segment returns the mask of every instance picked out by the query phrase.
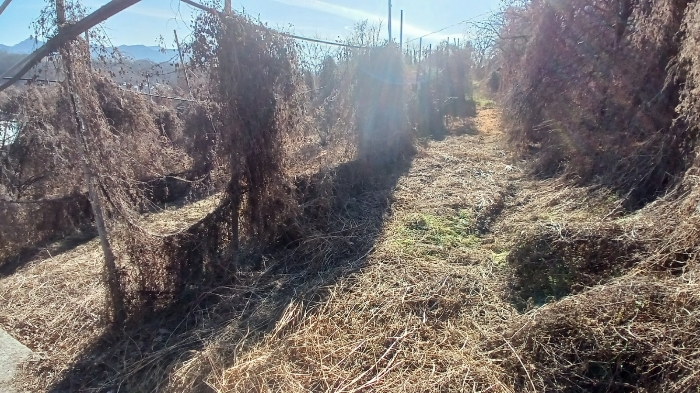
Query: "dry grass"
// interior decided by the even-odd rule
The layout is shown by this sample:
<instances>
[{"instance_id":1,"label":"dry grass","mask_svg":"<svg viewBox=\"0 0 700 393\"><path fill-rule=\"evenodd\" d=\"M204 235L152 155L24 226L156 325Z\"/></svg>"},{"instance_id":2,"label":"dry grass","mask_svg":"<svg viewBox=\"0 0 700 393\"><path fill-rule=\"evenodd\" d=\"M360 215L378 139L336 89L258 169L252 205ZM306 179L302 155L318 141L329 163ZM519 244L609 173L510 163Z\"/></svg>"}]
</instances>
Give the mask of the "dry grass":
<instances>
[{"instance_id":1,"label":"dry grass","mask_svg":"<svg viewBox=\"0 0 700 393\"><path fill-rule=\"evenodd\" d=\"M94 239L65 253L34 262L10 276L0 278L0 324L12 335L35 352L39 356L31 360L26 369L33 373L41 374L40 381L32 381L23 387L30 391L42 391L61 378L62 373L78 360L83 349L92 344L107 328L110 319L106 314L106 289L101 278L103 259L98 240Z\"/></svg>"},{"instance_id":2,"label":"dry grass","mask_svg":"<svg viewBox=\"0 0 700 393\"><path fill-rule=\"evenodd\" d=\"M315 296L294 296L271 332L245 350L244 340L230 342L231 334L223 334L211 341L207 347L173 373L170 391L187 391L199 381L218 391L428 391L509 390L497 372L497 360L485 357L479 346L487 337L493 325L513 317L517 313L504 297L506 270L493 250L493 244L483 244L478 219L486 215L521 178L523 173L509 164L506 154L497 143L501 133L484 127L478 135L465 135L431 143L419 152L408 174L400 179L393 196L391 214L373 252L367 257L366 266L329 287L301 287L300 292L311 291ZM483 112L478 124L497 125L498 111ZM203 364L213 365L207 372ZM228 352L228 358L219 355Z\"/></svg>"},{"instance_id":3,"label":"dry grass","mask_svg":"<svg viewBox=\"0 0 700 393\"><path fill-rule=\"evenodd\" d=\"M382 262L371 261L370 267L332 287L323 303L310 306L295 302L290 304L274 330L262 342L241 355L233 366L208 375L206 380L217 391L354 391L362 390L383 391L435 391L443 389L466 391L475 386L483 388L499 383L488 370L489 360L481 357L474 345L483 339L478 323L487 324L490 319L499 319L509 313L494 289L484 286L495 277L478 276L466 266L441 266L428 261L406 261L398 258L382 260Z\"/></svg>"},{"instance_id":4,"label":"dry grass","mask_svg":"<svg viewBox=\"0 0 700 393\"><path fill-rule=\"evenodd\" d=\"M50 248L41 252L39 256L12 275L0 279L0 325L38 355L26 365L25 372L33 375L25 375L24 387L30 391L43 391L62 379L65 372L79 360L84 350L94 344L108 329L109 317L106 313L107 292L102 278L103 258L97 238L76 245L68 251L57 255L51 255ZM178 209L170 208L144 217L145 227L152 231L162 233L182 230L203 217L216 206L219 196L216 195ZM58 243L70 243L76 240L68 238Z\"/></svg>"},{"instance_id":5,"label":"dry grass","mask_svg":"<svg viewBox=\"0 0 700 393\"><path fill-rule=\"evenodd\" d=\"M497 109L483 109L474 123L478 131L429 143L420 149L409 171L400 178L393 191L373 188L335 202L322 192L309 202L309 212L325 210L314 203L341 204L327 224L292 252L264 260L260 271L241 271L237 283L212 291L217 302L190 306L187 317L154 320L96 347L91 347L104 332L102 310L105 290L98 286L88 293L82 289L98 282L100 262L94 242L27 267L0 281L4 301L0 308L0 323L32 348L43 350L44 360L25 367L26 386L33 391L47 390L53 383L78 378L73 391L121 387L130 391L194 392L422 391L574 391L687 391L698 385L698 298L696 270L688 267L673 276L651 262L662 244L680 246L660 238L664 232L655 222L670 205L680 212L689 210L695 198L683 202L661 201L631 216L623 216L619 198L606 190L571 186L554 180L530 180L502 146ZM540 299L513 298L519 281L551 283L553 265L571 269L564 293ZM212 200L145 218L159 229L177 229L169 223L188 216L195 220L216 204ZM281 270L293 258L318 258L317 269ZM687 233L694 220L674 219ZM66 369L80 360L77 370L67 377ZM23 330L20 320L38 327L34 330ZM331 183L335 193L348 185ZM391 203L391 209L381 214L383 203ZM85 383L85 374L97 380Z\"/></svg>"},{"instance_id":6,"label":"dry grass","mask_svg":"<svg viewBox=\"0 0 700 393\"><path fill-rule=\"evenodd\" d=\"M199 221L216 208L221 203L222 193L216 193L216 194L200 200L184 205L183 202L164 207L163 209L151 214L142 215L140 224L146 231L161 234L167 234L180 232L188 228L194 223Z\"/></svg>"},{"instance_id":7,"label":"dry grass","mask_svg":"<svg viewBox=\"0 0 700 393\"><path fill-rule=\"evenodd\" d=\"M695 391L700 383L700 377L697 372L700 358L697 348L700 337L697 332L700 327L699 311L700 295L696 277L662 278L633 274L606 285L600 285L585 292L545 306L513 319L506 330L499 333L508 338L513 353L500 340L492 339L493 357L506 359L503 363L509 383L517 391L663 392L682 392ZM523 373L522 363L526 364L532 379Z\"/></svg>"},{"instance_id":8,"label":"dry grass","mask_svg":"<svg viewBox=\"0 0 700 393\"><path fill-rule=\"evenodd\" d=\"M216 353L228 345L216 339L193 362L214 364L210 371L185 366L174 372L173 390L186 391L176 382L196 379L218 392L247 391L632 391L684 390L696 385L697 352L684 345L695 342L697 293L691 277L658 279L648 275L639 261L648 255L643 247L655 244L650 237L637 232L649 229L649 215L621 217L620 199L610 192L549 181L528 181L500 149L497 128L496 112L483 112L478 120L481 133L435 142L420 152L410 172L401 179L393 198L392 213L366 267L326 289L311 289L319 294L316 298L300 296L290 303L272 331L260 341L218 363ZM518 245L537 243L538 239L549 239L554 253L547 258L565 257L572 268L581 266L587 280L580 280L577 294L552 299L521 314L512 299L514 274L526 255ZM607 263L616 269L610 275L594 263Z\"/></svg>"}]
</instances>

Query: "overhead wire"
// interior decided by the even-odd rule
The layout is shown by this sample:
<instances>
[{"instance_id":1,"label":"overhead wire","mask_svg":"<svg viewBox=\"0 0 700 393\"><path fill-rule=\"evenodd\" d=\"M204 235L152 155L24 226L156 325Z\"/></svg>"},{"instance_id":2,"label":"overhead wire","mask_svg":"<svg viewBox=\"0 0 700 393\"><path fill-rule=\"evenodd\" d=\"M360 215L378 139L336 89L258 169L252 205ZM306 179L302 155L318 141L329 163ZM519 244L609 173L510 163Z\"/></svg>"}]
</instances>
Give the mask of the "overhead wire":
<instances>
[{"instance_id":1,"label":"overhead wire","mask_svg":"<svg viewBox=\"0 0 700 393\"><path fill-rule=\"evenodd\" d=\"M369 48L368 47L349 44L305 37L279 31L275 31L279 34L286 37L298 40L329 45L352 48L359 49ZM473 17L445 27L405 42L407 44L428 36L439 33L450 28L473 21L484 16L493 15L500 11L492 10ZM178 3L184 3L198 9L216 14L220 14L221 12L215 9L203 5L191 0L179 0ZM178 55L174 55L171 59L152 65L149 71L161 65L172 62ZM170 97L161 97L164 98L172 98ZM9 0L5 2L9 4Z\"/></svg>"},{"instance_id":2,"label":"overhead wire","mask_svg":"<svg viewBox=\"0 0 700 393\"><path fill-rule=\"evenodd\" d=\"M463 24L471 22L485 16L494 15L501 11L496 10L493 10L477 15L473 17L459 22L442 28L438 30L434 31L413 39L405 41L405 44L424 38L431 35L436 34L453 27Z\"/></svg>"},{"instance_id":3,"label":"overhead wire","mask_svg":"<svg viewBox=\"0 0 700 393\"><path fill-rule=\"evenodd\" d=\"M286 37L305 41L324 44L358 49L368 48L369 47L359 46L355 45L329 41L304 37L288 33L286 33L279 31L275 31L279 34ZM191 0L179 0L191 6L207 12L213 13L219 15L221 12L213 8L202 5ZM270 30L274 30L269 28L268 28Z\"/></svg>"}]
</instances>

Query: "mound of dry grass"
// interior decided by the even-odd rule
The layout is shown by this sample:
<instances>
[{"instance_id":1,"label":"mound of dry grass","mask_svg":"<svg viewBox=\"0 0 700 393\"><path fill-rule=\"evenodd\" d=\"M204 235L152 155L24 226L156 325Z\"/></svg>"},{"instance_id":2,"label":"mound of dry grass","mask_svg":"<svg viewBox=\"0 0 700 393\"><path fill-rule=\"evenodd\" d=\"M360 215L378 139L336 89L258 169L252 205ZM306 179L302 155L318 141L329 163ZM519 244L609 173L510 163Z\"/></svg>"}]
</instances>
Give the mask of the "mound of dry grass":
<instances>
[{"instance_id":1,"label":"mound of dry grass","mask_svg":"<svg viewBox=\"0 0 700 393\"><path fill-rule=\"evenodd\" d=\"M700 316L698 309L700 294L696 281L690 277L661 279L656 277L634 274L606 285L599 286L581 294L550 304L514 319L502 335L508 338L509 346L504 346L502 340L494 339L492 344L499 348L494 355L505 359L501 365L516 391L615 392L683 392L695 390L700 382L697 371L700 366L700 357L696 349L699 341Z\"/></svg>"},{"instance_id":2,"label":"mound of dry grass","mask_svg":"<svg viewBox=\"0 0 700 393\"><path fill-rule=\"evenodd\" d=\"M541 225L536 233L523 233L507 257L507 261L514 271L509 283L512 290L512 300L520 310L531 308L605 282L614 277L619 277L642 260L645 244L630 237L623 227L613 223L578 225L552 223Z\"/></svg>"}]
</instances>

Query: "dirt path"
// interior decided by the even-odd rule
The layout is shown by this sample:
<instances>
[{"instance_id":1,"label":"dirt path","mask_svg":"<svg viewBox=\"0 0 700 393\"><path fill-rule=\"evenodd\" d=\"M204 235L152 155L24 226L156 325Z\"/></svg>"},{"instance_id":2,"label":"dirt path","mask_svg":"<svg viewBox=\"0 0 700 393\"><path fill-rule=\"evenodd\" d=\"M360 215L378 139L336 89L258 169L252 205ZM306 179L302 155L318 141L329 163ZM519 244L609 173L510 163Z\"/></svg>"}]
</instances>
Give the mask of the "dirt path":
<instances>
[{"instance_id":1,"label":"dirt path","mask_svg":"<svg viewBox=\"0 0 700 393\"><path fill-rule=\"evenodd\" d=\"M366 267L329 288L326 300L310 307L301 300L291 303L272 334L236 360L235 364L200 377L221 391L384 391L478 391L491 388L497 391L507 391L492 360L480 348L486 334L518 313L503 297L508 273L504 263L508 245L490 229L522 184L524 172L512 163L504 147L496 109L481 110L474 130L436 142L432 142L420 149L409 172L399 180L393 198L391 212L375 250L368 258ZM213 348L201 352L197 359L201 365L215 361ZM173 374L181 376L192 372L192 367L184 367Z\"/></svg>"}]
</instances>

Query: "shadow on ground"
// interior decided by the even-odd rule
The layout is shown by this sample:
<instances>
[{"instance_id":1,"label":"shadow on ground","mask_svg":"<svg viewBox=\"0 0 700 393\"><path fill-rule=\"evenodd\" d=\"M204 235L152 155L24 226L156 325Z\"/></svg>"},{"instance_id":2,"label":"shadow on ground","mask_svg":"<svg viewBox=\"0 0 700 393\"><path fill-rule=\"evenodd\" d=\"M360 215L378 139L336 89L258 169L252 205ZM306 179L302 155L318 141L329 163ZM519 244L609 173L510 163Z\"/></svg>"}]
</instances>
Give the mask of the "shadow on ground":
<instances>
[{"instance_id":1,"label":"shadow on ground","mask_svg":"<svg viewBox=\"0 0 700 393\"><path fill-rule=\"evenodd\" d=\"M23 213L31 217L32 228L11 228L16 231L22 231L26 236L20 239L25 246L19 247L8 245L0 232L0 247L9 247L0 254L0 278L12 275L31 262L63 253L88 242L98 236L94 223L89 200L86 194L75 193L61 198L14 203L23 207ZM150 204L142 206L141 213L154 212L166 205L180 207L187 203L194 202L208 196L205 188L198 179L203 176L198 172L189 171L146 181L148 191L146 196ZM4 200L5 205L11 203Z\"/></svg>"},{"instance_id":2,"label":"shadow on ground","mask_svg":"<svg viewBox=\"0 0 700 393\"><path fill-rule=\"evenodd\" d=\"M225 337L226 347L217 347L218 357L223 363L216 368L231 366L235 361L236 356L259 340L276 325L290 303L297 300L307 305L321 302L325 296L323 289L345 276L360 269L373 248L388 214L394 189L400 177L408 171L412 162L408 158L388 167L371 168L354 161L298 181L296 186L303 211L301 219L289 223L289 227L276 246L262 257L241 266L234 279L218 287L188 291L172 305L122 329L112 329L84 351L71 369L49 390L53 393L99 391L109 392L124 391L160 391L170 383L173 372L189 361L213 339ZM205 392L212 391L202 380L210 373L212 365L202 363L189 379L187 391Z\"/></svg>"},{"instance_id":3,"label":"shadow on ground","mask_svg":"<svg viewBox=\"0 0 700 393\"><path fill-rule=\"evenodd\" d=\"M5 260L3 264L0 264L0 278L11 276L21 268L33 261L60 254L71 250L94 239L97 235L96 227L85 225L81 228L76 230L66 237L59 240L51 239L34 246L24 248L18 252L12 257Z\"/></svg>"},{"instance_id":4,"label":"shadow on ground","mask_svg":"<svg viewBox=\"0 0 700 393\"><path fill-rule=\"evenodd\" d=\"M524 233L506 259L514 273L510 288L510 301L518 311L522 312L582 291L587 288L605 283L613 278L621 276L640 261L645 247L644 243L625 236L623 229L613 224L579 227L573 223L562 227L547 226L533 233Z\"/></svg>"}]
</instances>

